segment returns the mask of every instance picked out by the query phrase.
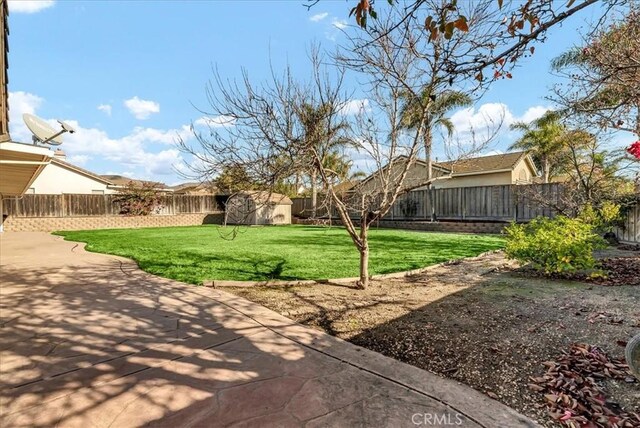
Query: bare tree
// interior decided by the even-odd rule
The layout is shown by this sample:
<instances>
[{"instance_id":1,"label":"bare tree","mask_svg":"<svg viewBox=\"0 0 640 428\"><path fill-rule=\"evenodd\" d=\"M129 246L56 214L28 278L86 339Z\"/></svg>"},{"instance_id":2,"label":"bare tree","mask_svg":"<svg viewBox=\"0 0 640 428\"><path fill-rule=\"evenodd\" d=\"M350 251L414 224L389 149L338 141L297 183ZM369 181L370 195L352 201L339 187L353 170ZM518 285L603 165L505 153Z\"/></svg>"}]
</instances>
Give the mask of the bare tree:
<instances>
[{"instance_id":1,"label":"bare tree","mask_svg":"<svg viewBox=\"0 0 640 428\"><path fill-rule=\"evenodd\" d=\"M451 76L473 76L480 84L489 83L498 78L509 78L519 59L534 55L536 42L545 42L548 30L563 23L567 18L585 11L596 9L597 20L592 30L596 31L612 12L623 10L627 7L629 0L570 0L563 2L548 0L479 0L469 1L447 0L352 0L349 16L353 16L357 26L367 30L371 27L378 27L374 38L369 40L373 43L392 32L404 32L407 25L414 27L416 31L427 33L430 41L436 42L439 38L452 39L460 33L471 32L474 36L467 45L466 50L461 50L459 60L448 63L448 71ZM393 16L393 20L382 26L378 25L380 16ZM429 50L417 46L417 53L428 56ZM320 0L307 0L306 5L310 9ZM476 11L483 10L483 19L478 21ZM387 6L379 9L378 4Z\"/></svg>"},{"instance_id":2,"label":"bare tree","mask_svg":"<svg viewBox=\"0 0 640 428\"><path fill-rule=\"evenodd\" d=\"M400 31L390 31L395 17L391 14L374 27L350 37L350 48L335 56L337 64L327 65L316 51L312 52L312 78L307 82L296 81L287 67L281 75L273 72L268 82L258 84L251 81L245 71L240 81L225 80L216 72L207 92L211 107L208 116L226 118L233 123L233 127L210 129L209 135L196 134L196 146L182 142L181 148L194 158L189 167L196 173L213 176L229 166L243 167L254 186L269 190L298 171L310 171L317 175L324 188L325 204L333 206L360 255L359 285L364 288L369 285L369 226L388 213L400 195L418 187L428 186L435 181L450 177L424 175L424 163L418 162L420 153L424 150L425 132L432 134L436 122L430 120L436 102L454 83L464 85L463 78L450 78L448 71L454 62L464 60L475 37L490 37L485 34L459 33L452 37L442 34L434 38L413 20L406 22ZM332 140L346 141L341 150L357 152L368 160L370 169L377 171L346 195L335 191L335 178L338 174L325 159L336 148L331 144ZM366 81L361 88L368 102L354 115L349 115L346 108L352 100L343 87L345 68L354 69ZM411 116L412 128L406 129L406 99L422 99L422 108L415 108ZM468 16L473 20L487 19L486 11L480 7ZM444 11L445 3L434 2L434 11ZM476 141L468 150L477 150L484 145Z\"/></svg>"}]
</instances>

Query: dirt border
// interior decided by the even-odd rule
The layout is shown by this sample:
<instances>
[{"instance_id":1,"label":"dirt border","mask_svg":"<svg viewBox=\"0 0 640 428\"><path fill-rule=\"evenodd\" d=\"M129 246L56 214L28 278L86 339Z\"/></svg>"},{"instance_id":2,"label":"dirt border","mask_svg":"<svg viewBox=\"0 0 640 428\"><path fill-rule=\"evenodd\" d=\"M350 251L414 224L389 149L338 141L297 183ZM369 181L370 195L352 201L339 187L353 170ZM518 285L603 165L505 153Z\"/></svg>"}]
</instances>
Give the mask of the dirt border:
<instances>
[{"instance_id":1,"label":"dirt border","mask_svg":"<svg viewBox=\"0 0 640 428\"><path fill-rule=\"evenodd\" d=\"M326 279L310 280L275 280L253 281L219 280L211 280L203 281L203 286L212 288L237 287L288 287L321 284L337 284L339 285L352 284L358 281L360 277L349 277L345 278ZM454 259L421 268L404 271L385 274L370 275L370 280L379 280L408 277L414 276L441 267L459 263L463 261L474 260L481 258L487 255L504 251L502 250L491 250L482 253L476 256L463 258Z\"/></svg>"}]
</instances>

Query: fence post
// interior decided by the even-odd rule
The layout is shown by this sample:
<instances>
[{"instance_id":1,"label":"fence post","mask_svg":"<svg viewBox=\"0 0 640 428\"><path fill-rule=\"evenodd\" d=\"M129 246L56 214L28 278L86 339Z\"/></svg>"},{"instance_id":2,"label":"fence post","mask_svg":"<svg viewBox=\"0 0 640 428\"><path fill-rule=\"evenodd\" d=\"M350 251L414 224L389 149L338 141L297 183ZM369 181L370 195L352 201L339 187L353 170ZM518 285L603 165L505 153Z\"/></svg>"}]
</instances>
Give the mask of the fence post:
<instances>
[{"instance_id":1,"label":"fence post","mask_svg":"<svg viewBox=\"0 0 640 428\"><path fill-rule=\"evenodd\" d=\"M515 205L514 208L514 222L518 223L518 212L519 202L520 197L518 193L515 189L514 185L511 185L510 189L511 189L513 200Z\"/></svg>"},{"instance_id":2,"label":"fence post","mask_svg":"<svg viewBox=\"0 0 640 428\"><path fill-rule=\"evenodd\" d=\"M466 193L465 188L461 188L460 191L461 193L460 198L461 202L460 202L462 214L462 220L465 220L466 218L467 205L466 204Z\"/></svg>"},{"instance_id":3,"label":"fence post","mask_svg":"<svg viewBox=\"0 0 640 428\"><path fill-rule=\"evenodd\" d=\"M65 194L61 192L60 197L61 205L61 209L59 215L59 217L66 217L66 207Z\"/></svg>"}]
</instances>

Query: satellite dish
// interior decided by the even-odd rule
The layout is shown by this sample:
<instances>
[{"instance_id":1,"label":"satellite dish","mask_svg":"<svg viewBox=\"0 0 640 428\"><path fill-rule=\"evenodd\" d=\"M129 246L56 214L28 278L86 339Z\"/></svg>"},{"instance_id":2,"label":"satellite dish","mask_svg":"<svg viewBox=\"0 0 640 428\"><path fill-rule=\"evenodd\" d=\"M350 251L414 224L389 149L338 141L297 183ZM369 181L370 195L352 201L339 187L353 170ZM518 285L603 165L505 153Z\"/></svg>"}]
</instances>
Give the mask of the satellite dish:
<instances>
[{"instance_id":1,"label":"satellite dish","mask_svg":"<svg viewBox=\"0 0 640 428\"><path fill-rule=\"evenodd\" d=\"M64 122L58 120L62 128L60 131L57 131L44 120L32 114L25 113L23 115L23 119L28 129L32 132L33 136L32 137L34 144L41 144L60 145L63 141L62 136L65 132L74 133L75 129Z\"/></svg>"}]
</instances>

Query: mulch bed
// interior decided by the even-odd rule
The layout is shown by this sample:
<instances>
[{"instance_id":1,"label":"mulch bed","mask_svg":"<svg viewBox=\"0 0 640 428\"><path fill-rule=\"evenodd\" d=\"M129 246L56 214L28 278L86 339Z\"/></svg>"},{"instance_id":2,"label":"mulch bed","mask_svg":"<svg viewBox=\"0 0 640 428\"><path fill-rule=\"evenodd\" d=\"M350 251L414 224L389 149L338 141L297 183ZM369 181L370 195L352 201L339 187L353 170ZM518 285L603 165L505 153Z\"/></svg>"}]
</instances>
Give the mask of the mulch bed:
<instances>
[{"instance_id":1,"label":"mulch bed","mask_svg":"<svg viewBox=\"0 0 640 428\"><path fill-rule=\"evenodd\" d=\"M632 375L624 361L617 359L610 359L602 349L586 344L575 344L556 361L547 361L542 364L548 369L542 377L530 377L529 389L544 394L544 400L550 416L564 426L575 428L627 428L640 427L640 414L623 411L619 404L607 399L605 389L601 383L603 379L616 379L631 383L638 382Z\"/></svg>"},{"instance_id":2,"label":"mulch bed","mask_svg":"<svg viewBox=\"0 0 640 428\"><path fill-rule=\"evenodd\" d=\"M619 377L606 377L612 369L619 372L626 341L640 329L640 286L603 287L597 284L554 280L547 277L533 278L520 270L515 262L506 259L502 253L493 253L483 257L438 267L415 276L372 281L367 290L329 284L292 287L263 287L228 289L230 291L266 306L294 320L391 357L466 384L512 407L546 427L579 426L579 419L564 423L585 413L564 414L574 403L570 401L567 410L557 402L557 407L547 409L545 394L560 395L551 379L562 380L556 387L560 389L567 376L562 370L576 369L577 363L565 363L559 353L577 343L594 344L611 356L602 368L595 362L588 363L606 376L578 374L583 378L582 388L591 386L589 377L607 394L606 407L621 421L626 414L640 413L640 382L630 383ZM600 255L600 259L626 257L629 261L616 262L616 276L610 274L608 278L622 278L627 269L631 276L637 254L618 248ZM545 377L549 367L540 367L542 361L558 362L558 375L551 373L544 383L532 382L531 378ZM549 409L565 418L565 422L551 417ZM593 416L599 413L587 404L582 404ZM532 383L542 388L538 393L529 387ZM589 352L600 355L589 346ZM638 279L632 277L629 285Z\"/></svg>"},{"instance_id":3,"label":"mulch bed","mask_svg":"<svg viewBox=\"0 0 640 428\"><path fill-rule=\"evenodd\" d=\"M624 257L618 258L609 258L601 260L601 267L606 273L607 277L596 277L592 278L586 277L578 279L597 284L606 286L629 285L640 285L640 252L637 258Z\"/></svg>"},{"instance_id":4,"label":"mulch bed","mask_svg":"<svg viewBox=\"0 0 640 428\"><path fill-rule=\"evenodd\" d=\"M636 286L640 285L640 252L637 257L616 257L606 258L599 261L599 268L604 274L589 272L565 273L559 273L545 274L535 270L528 265L516 270L525 276L532 277L579 281L605 286L612 286L629 285Z\"/></svg>"}]
</instances>

